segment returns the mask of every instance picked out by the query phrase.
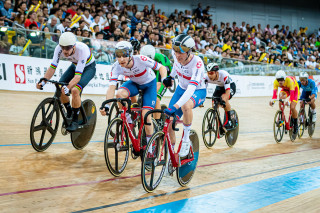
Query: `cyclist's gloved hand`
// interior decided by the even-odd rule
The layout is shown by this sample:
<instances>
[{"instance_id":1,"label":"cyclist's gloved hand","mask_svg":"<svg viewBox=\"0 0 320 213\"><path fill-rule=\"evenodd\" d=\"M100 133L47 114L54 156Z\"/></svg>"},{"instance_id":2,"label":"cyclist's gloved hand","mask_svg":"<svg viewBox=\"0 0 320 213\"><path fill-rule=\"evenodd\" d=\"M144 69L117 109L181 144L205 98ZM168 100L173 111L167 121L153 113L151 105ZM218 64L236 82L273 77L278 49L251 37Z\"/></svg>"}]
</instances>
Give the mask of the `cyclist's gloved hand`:
<instances>
[{"instance_id":1,"label":"cyclist's gloved hand","mask_svg":"<svg viewBox=\"0 0 320 213\"><path fill-rule=\"evenodd\" d=\"M47 83L43 80L41 81L39 81L36 86L38 88L36 89L41 89L42 91L43 86Z\"/></svg>"},{"instance_id":2,"label":"cyclist's gloved hand","mask_svg":"<svg viewBox=\"0 0 320 213\"><path fill-rule=\"evenodd\" d=\"M310 98L306 98L306 102L308 103L312 101L311 100Z\"/></svg>"},{"instance_id":3,"label":"cyclist's gloved hand","mask_svg":"<svg viewBox=\"0 0 320 213\"><path fill-rule=\"evenodd\" d=\"M104 110L107 114L108 113L110 108L109 104L107 104L104 106Z\"/></svg>"},{"instance_id":4,"label":"cyclist's gloved hand","mask_svg":"<svg viewBox=\"0 0 320 213\"><path fill-rule=\"evenodd\" d=\"M69 90L70 91L68 87L66 86L64 86L61 88L65 95L66 93L66 95L69 94Z\"/></svg>"},{"instance_id":5,"label":"cyclist's gloved hand","mask_svg":"<svg viewBox=\"0 0 320 213\"><path fill-rule=\"evenodd\" d=\"M269 103L270 106L273 106L275 102L275 99L271 99Z\"/></svg>"},{"instance_id":6,"label":"cyclist's gloved hand","mask_svg":"<svg viewBox=\"0 0 320 213\"><path fill-rule=\"evenodd\" d=\"M170 108L165 109L164 112L166 114L170 116L176 112L177 110L173 105L172 109Z\"/></svg>"},{"instance_id":7,"label":"cyclist's gloved hand","mask_svg":"<svg viewBox=\"0 0 320 213\"><path fill-rule=\"evenodd\" d=\"M165 86L166 87L171 87L172 86L172 82L173 78L170 76L167 77L162 80L162 82Z\"/></svg>"}]
</instances>

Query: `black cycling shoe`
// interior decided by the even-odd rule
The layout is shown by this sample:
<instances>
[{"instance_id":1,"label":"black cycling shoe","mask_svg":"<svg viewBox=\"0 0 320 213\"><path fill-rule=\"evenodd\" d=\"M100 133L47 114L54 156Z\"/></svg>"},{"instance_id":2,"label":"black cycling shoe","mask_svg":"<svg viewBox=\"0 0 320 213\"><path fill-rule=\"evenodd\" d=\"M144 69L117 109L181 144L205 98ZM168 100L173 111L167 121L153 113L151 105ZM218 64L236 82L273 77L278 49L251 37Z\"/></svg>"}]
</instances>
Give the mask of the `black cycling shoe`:
<instances>
[{"instance_id":1,"label":"black cycling shoe","mask_svg":"<svg viewBox=\"0 0 320 213\"><path fill-rule=\"evenodd\" d=\"M228 130L232 130L234 128L233 124L231 120L228 120L226 124L223 126Z\"/></svg>"},{"instance_id":2,"label":"black cycling shoe","mask_svg":"<svg viewBox=\"0 0 320 213\"><path fill-rule=\"evenodd\" d=\"M68 132L73 132L77 130L79 126L79 124L77 122L73 121L72 122L66 129Z\"/></svg>"}]
</instances>

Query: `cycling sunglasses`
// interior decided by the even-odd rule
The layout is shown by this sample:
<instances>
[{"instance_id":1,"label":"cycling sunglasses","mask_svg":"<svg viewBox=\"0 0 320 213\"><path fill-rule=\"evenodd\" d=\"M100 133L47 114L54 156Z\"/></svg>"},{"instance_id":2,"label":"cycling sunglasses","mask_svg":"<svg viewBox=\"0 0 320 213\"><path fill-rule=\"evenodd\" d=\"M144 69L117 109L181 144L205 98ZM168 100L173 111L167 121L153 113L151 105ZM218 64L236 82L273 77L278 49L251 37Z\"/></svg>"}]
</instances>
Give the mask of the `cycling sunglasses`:
<instances>
[{"instance_id":1,"label":"cycling sunglasses","mask_svg":"<svg viewBox=\"0 0 320 213\"><path fill-rule=\"evenodd\" d=\"M127 57L130 57L130 51L125 49L116 49L115 52L115 56L118 58L125 57L123 58Z\"/></svg>"},{"instance_id":2,"label":"cycling sunglasses","mask_svg":"<svg viewBox=\"0 0 320 213\"><path fill-rule=\"evenodd\" d=\"M207 71L208 74L211 75L215 74L217 71Z\"/></svg>"},{"instance_id":3,"label":"cycling sunglasses","mask_svg":"<svg viewBox=\"0 0 320 213\"><path fill-rule=\"evenodd\" d=\"M188 52L190 49L190 48L183 46L179 46L173 45L173 48L175 52L184 53Z\"/></svg>"},{"instance_id":4,"label":"cycling sunglasses","mask_svg":"<svg viewBox=\"0 0 320 213\"><path fill-rule=\"evenodd\" d=\"M280 81L285 81L285 79L283 78L281 78L276 80L279 82Z\"/></svg>"},{"instance_id":5,"label":"cycling sunglasses","mask_svg":"<svg viewBox=\"0 0 320 213\"><path fill-rule=\"evenodd\" d=\"M74 46L75 45L70 45L68 46L60 46L62 50L68 51L72 49Z\"/></svg>"}]
</instances>

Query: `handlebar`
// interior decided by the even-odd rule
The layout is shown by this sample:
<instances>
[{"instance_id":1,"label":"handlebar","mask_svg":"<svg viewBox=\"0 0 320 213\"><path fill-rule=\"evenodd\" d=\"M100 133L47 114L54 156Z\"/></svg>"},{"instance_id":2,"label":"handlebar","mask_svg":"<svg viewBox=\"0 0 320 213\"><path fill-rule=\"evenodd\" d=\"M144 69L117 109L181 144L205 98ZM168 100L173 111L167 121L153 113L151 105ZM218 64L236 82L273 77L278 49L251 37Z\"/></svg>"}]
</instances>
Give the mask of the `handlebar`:
<instances>
[{"instance_id":1,"label":"handlebar","mask_svg":"<svg viewBox=\"0 0 320 213\"><path fill-rule=\"evenodd\" d=\"M225 101L223 101L221 97L214 97L212 98L215 103L216 105L216 103L220 105L224 108L226 107L226 105Z\"/></svg>"},{"instance_id":2,"label":"handlebar","mask_svg":"<svg viewBox=\"0 0 320 213\"><path fill-rule=\"evenodd\" d=\"M107 104L113 102L119 102L123 105L125 105L126 101L128 105L128 111L132 110L131 109L131 100L127 98L112 98L114 99L110 99L105 101L101 104L100 110L102 110L105 106Z\"/></svg>"},{"instance_id":3,"label":"handlebar","mask_svg":"<svg viewBox=\"0 0 320 213\"><path fill-rule=\"evenodd\" d=\"M145 114L144 121L145 125L150 125L152 124L147 122L147 118L150 114L155 113L159 113L164 114L164 111L159 109L154 109L149 111ZM175 113L173 114L169 117L173 117L172 128L175 131L179 131L179 128L175 128L176 123L177 119ZM168 116L170 115L165 115Z\"/></svg>"},{"instance_id":4,"label":"handlebar","mask_svg":"<svg viewBox=\"0 0 320 213\"><path fill-rule=\"evenodd\" d=\"M69 85L68 83L55 81L54 80L50 80L45 78L41 78L38 83L41 83L42 81L49 82L55 84L55 85L58 91L59 86L65 86ZM65 94L66 96L70 96L70 90L68 94ZM43 86L41 86L40 90L43 90Z\"/></svg>"}]
</instances>

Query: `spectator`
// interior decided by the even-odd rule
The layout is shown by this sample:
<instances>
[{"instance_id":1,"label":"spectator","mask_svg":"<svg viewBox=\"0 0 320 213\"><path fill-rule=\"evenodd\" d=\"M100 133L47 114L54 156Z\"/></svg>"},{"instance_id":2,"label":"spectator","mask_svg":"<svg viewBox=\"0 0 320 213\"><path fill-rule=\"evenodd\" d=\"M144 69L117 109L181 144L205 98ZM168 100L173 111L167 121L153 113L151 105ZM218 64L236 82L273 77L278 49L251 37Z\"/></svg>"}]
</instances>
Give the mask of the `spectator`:
<instances>
[{"instance_id":1,"label":"spectator","mask_svg":"<svg viewBox=\"0 0 320 213\"><path fill-rule=\"evenodd\" d=\"M84 12L82 16L83 17L83 21L88 25L90 26L92 22L93 17L90 15L90 13L89 9L86 8L85 10L84 8Z\"/></svg>"},{"instance_id":2,"label":"spectator","mask_svg":"<svg viewBox=\"0 0 320 213\"><path fill-rule=\"evenodd\" d=\"M29 56L29 53L27 49L23 52L22 51L26 43L26 40L24 36L19 34L17 35L12 37L12 41L13 45L11 45L9 52L9 54L15 55L22 54L22 56Z\"/></svg>"},{"instance_id":3,"label":"spectator","mask_svg":"<svg viewBox=\"0 0 320 213\"><path fill-rule=\"evenodd\" d=\"M18 12L22 14L27 15L27 6L26 2L21 2L18 7L17 9L17 13Z\"/></svg>"},{"instance_id":4,"label":"spectator","mask_svg":"<svg viewBox=\"0 0 320 213\"><path fill-rule=\"evenodd\" d=\"M247 32L246 25L245 27L245 22L243 21L241 26L238 28L244 32Z\"/></svg>"},{"instance_id":5,"label":"spectator","mask_svg":"<svg viewBox=\"0 0 320 213\"><path fill-rule=\"evenodd\" d=\"M3 17L3 16L7 19L13 21L16 15L14 12L11 12L11 4L12 6L11 0L6 0L4 3L4 7L0 9L0 16Z\"/></svg>"},{"instance_id":6,"label":"spectator","mask_svg":"<svg viewBox=\"0 0 320 213\"><path fill-rule=\"evenodd\" d=\"M90 28L92 28L97 25L99 26L99 31L103 30L102 29L102 25L100 23L100 16L99 15L95 15L94 17L94 21L91 23Z\"/></svg>"},{"instance_id":7,"label":"spectator","mask_svg":"<svg viewBox=\"0 0 320 213\"><path fill-rule=\"evenodd\" d=\"M20 24L18 25L24 26L25 21L26 19L25 18L25 14L23 13L18 13L18 14L15 19L14 24L15 25L16 24Z\"/></svg>"},{"instance_id":8,"label":"spectator","mask_svg":"<svg viewBox=\"0 0 320 213\"><path fill-rule=\"evenodd\" d=\"M38 30L39 28L36 21L35 21L37 17L37 16L36 12L32 11L30 13L29 11L28 17L29 15L29 19L26 19L25 24L24 23L25 28L29 29L31 24L37 25L36 26Z\"/></svg>"},{"instance_id":9,"label":"spectator","mask_svg":"<svg viewBox=\"0 0 320 213\"><path fill-rule=\"evenodd\" d=\"M51 22L51 23L47 25L47 26L49 30L49 32L52 32L53 33L57 27L57 18L56 17L52 17Z\"/></svg>"},{"instance_id":10,"label":"spectator","mask_svg":"<svg viewBox=\"0 0 320 213\"><path fill-rule=\"evenodd\" d=\"M133 34L136 29L136 25L139 23L141 23L141 17L142 17L140 12L137 12L135 16L132 17L131 22L131 34L133 37Z\"/></svg>"},{"instance_id":11,"label":"spectator","mask_svg":"<svg viewBox=\"0 0 320 213\"><path fill-rule=\"evenodd\" d=\"M71 14L73 18L73 16L78 12L76 12L77 8L77 3L70 3L69 5L69 9L65 12Z\"/></svg>"},{"instance_id":12,"label":"spectator","mask_svg":"<svg viewBox=\"0 0 320 213\"><path fill-rule=\"evenodd\" d=\"M57 21L57 25L60 25L61 23L60 18L58 18L62 16L62 10L60 9L52 9L51 12L51 16L50 14L48 23L51 23L52 18L55 17Z\"/></svg>"},{"instance_id":13,"label":"spectator","mask_svg":"<svg viewBox=\"0 0 320 213\"><path fill-rule=\"evenodd\" d=\"M9 50L11 45L8 41L8 34L2 34L1 32L0 37L0 53L5 54L9 54ZM4 21L5 20L1 21L4 22ZM0 25L2 24L1 22Z\"/></svg>"},{"instance_id":14,"label":"spectator","mask_svg":"<svg viewBox=\"0 0 320 213\"><path fill-rule=\"evenodd\" d=\"M57 29L60 30L61 33L63 33L67 30L66 29L70 27L71 21L69 18L65 18L65 20L64 18L61 24L57 26Z\"/></svg>"},{"instance_id":15,"label":"spectator","mask_svg":"<svg viewBox=\"0 0 320 213\"><path fill-rule=\"evenodd\" d=\"M38 28L37 24L32 23L29 27L31 31L28 33L27 38L31 40L31 44L29 45L30 49L30 55L32 55L34 57L40 57L41 55L41 45L42 39L40 33L41 32L35 32Z\"/></svg>"}]
</instances>

